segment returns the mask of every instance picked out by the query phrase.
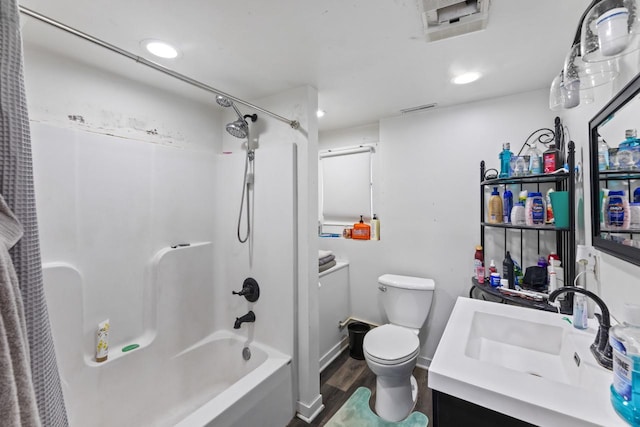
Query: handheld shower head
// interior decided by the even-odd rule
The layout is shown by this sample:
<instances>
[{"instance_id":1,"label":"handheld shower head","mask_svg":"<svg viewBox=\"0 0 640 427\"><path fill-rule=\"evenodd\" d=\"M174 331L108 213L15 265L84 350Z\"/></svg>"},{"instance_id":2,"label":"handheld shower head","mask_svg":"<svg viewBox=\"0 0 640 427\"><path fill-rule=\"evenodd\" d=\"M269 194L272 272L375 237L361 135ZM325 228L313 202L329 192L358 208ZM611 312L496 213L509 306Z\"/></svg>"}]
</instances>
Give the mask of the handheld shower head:
<instances>
[{"instance_id":1,"label":"handheld shower head","mask_svg":"<svg viewBox=\"0 0 640 427\"><path fill-rule=\"evenodd\" d=\"M249 133L248 125L246 121L242 118L237 120L226 125L226 129L228 133L237 138L243 139L248 137Z\"/></svg>"},{"instance_id":2,"label":"handheld shower head","mask_svg":"<svg viewBox=\"0 0 640 427\"><path fill-rule=\"evenodd\" d=\"M249 133L249 129L248 124L246 120L248 117L254 123L257 119L257 114L249 115L243 115L234 104L232 100L228 98L221 95L217 95L216 100L217 104L225 108L232 107L238 115L238 119L226 125L226 129L228 133L237 138L243 139L248 137Z\"/></svg>"}]
</instances>

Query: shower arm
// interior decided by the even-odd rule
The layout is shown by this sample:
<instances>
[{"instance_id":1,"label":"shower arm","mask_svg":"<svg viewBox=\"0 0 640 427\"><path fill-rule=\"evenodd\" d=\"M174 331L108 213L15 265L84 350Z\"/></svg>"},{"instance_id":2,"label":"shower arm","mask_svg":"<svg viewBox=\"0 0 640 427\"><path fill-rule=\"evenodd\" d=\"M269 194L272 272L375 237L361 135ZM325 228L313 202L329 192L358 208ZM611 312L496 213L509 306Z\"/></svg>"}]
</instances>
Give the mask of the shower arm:
<instances>
[{"instance_id":1,"label":"shower arm","mask_svg":"<svg viewBox=\"0 0 640 427\"><path fill-rule=\"evenodd\" d=\"M233 96L161 65L134 54L128 51L78 30L23 6L19 5L19 11L28 16L81 38L94 44L133 60L138 63L161 72L191 85L217 95L221 95L233 101L270 116L289 125L293 129L300 129L300 123L296 120L291 120L265 109ZM242 116L236 108L236 110L241 118Z\"/></svg>"}]
</instances>

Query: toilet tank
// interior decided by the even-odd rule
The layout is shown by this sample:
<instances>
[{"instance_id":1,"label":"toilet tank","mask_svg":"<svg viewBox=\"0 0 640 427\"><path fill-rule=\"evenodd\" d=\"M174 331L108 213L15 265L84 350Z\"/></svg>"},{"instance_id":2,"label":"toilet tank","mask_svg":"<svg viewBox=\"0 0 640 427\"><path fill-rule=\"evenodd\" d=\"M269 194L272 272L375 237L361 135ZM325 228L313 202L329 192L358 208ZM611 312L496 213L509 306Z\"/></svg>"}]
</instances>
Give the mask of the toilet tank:
<instances>
[{"instance_id":1,"label":"toilet tank","mask_svg":"<svg viewBox=\"0 0 640 427\"><path fill-rule=\"evenodd\" d=\"M378 277L379 289L385 311L388 319L391 324L402 326L415 329L420 329L423 325L428 315L430 308L435 287L435 282L431 279L408 276L386 274Z\"/></svg>"}]
</instances>

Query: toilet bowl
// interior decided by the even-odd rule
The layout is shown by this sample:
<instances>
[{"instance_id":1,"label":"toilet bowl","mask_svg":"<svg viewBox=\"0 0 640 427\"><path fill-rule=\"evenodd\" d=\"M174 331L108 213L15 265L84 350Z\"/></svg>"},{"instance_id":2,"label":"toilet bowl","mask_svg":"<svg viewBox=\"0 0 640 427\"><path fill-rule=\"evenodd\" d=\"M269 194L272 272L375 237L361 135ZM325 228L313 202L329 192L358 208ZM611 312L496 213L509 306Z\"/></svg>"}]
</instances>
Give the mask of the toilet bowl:
<instances>
[{"instance_id":1,"label":"toilet bowl","mask_svg":"<svg viewBox=\"0 0 640 427\"><path fill-rule=\"evenodd\" d=\"M406 418L414 408L417 400L417 383L412 373L417 361L420 348L418 336L412 331L402 327L388 324L376 328L365 335L363 346L363 351L367 365L376 376L376 394L375 411L377 415L386 420L395 422Z\"/></svg>"},{"instance_id":2,"label":"toilet bowl","mask_svg":"<svg viewBox=\"0 0 640 427\"><path fill-rule=\"evenodd\" d=\"M417 400L418 386L416 379L412 375L420 350L419 329L424 323L428 314L434 288L433 280L407 276L383 275L378 279L381 296L390 323L371 330L364 336L363 351L367 365L376 376L376 400L374 408L377 415L385 420L393 422L401 421L411 413Z\"/></svg>"}]
</instances>

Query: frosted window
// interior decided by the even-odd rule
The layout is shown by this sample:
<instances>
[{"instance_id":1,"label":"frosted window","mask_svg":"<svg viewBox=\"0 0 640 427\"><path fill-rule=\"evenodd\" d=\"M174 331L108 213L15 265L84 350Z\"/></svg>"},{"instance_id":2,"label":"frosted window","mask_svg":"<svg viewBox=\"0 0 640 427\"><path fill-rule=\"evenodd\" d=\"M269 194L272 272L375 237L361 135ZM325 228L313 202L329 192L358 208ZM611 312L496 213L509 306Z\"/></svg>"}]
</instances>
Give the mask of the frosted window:
<instances>
[{"instance_id":1,"label":"frosted window","mask_svg":"<svg viewBox=\"0 0 640 427\"><path fill-rule=\"evenodd\" d=\"M320 162L321 184L321 210L324 223L351 224L358 221L361 214L366 218L371 218L372 204L372 187L371 150L366 148L357 152L326 157L322 157Z\"/></svg>"}]
</instances>

